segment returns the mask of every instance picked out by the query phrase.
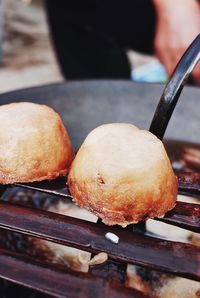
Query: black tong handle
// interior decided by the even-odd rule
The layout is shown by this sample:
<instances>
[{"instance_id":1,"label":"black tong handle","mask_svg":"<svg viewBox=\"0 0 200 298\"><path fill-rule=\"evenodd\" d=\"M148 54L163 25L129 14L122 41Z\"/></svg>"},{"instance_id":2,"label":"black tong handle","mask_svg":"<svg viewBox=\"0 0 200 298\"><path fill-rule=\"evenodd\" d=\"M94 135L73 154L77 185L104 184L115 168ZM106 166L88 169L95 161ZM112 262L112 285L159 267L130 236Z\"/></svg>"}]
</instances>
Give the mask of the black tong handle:
<instances>
[{"instance_id":1,"label":"black tong handle","mask_svg":"<svg viewBox=\"0 0 200 298\"><path fill-rule=\"evenodd\" d=\"M174 71L172 76L170 80L166 86L159 102L152 120L149 131L154 134L160 139L162 140L166 130L169 121L176 105L182 90L184 86L187 81L189 76L196 65L200 59L200 33L186 51L180 60Z\"/></svg>"}]
</instances>

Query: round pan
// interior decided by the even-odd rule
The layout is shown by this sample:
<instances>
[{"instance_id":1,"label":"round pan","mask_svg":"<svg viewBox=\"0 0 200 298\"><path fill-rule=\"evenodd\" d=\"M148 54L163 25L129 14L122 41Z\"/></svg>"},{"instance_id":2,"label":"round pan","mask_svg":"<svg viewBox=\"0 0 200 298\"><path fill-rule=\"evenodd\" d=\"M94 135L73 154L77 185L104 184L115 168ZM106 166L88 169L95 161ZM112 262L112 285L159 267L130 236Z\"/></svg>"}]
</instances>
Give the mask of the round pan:
<instances>
[{"instance_id":1,"label":"round pan","mask_svg":"<svg viewBox=\"0 0 200 298\"><path fill-rule=\"evenodd\" d=\"M100 80L96 81L73 81L19 90L6 93L0 95L0 104L6 104L11 102L26 101L34 102L48 105L55 109L61 116L71 138L74 147L77 150L89 132L94 128L104 123L119 122L127 122L132 123L141 128L149 129L152 118L164 86L159 84L135 83L130 81L116 80ZM200 143L200 137L199 133L200 121L199 110L200 112L200 89L192 87L185 87L167 130L166 137Z\"/></svg>"}]
</instances>

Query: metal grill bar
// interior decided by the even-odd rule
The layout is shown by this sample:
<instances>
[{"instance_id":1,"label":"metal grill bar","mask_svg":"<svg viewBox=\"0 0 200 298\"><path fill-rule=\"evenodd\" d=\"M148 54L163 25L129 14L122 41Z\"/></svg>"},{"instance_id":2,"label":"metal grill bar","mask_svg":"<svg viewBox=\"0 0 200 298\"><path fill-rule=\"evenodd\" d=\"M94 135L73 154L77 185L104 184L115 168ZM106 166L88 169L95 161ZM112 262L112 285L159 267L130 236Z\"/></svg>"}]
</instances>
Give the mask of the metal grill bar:
<instances>
[{"instance_id":1,"label":"metal grill bar","mask_svg":"<svg viewBox=\"0 0 200 298\"><path fill-rule=\"evenodd\" d=\"M196 196L194 197L199 197L200 195L200 173L179 173L178 175L179 191L187 195Z\"/></svg>"},{"instance_id":2,"label":"metal grill bar","mask_svg":"<svg viewBox=\"0 0 200 298\"><path fill-rule=\"evenodd\" d=\"M200 233L200 205L196 204L177 202L177 203L174 209L165 214L164 218L156 218L156 220L164 222L173 225L190 230L194 232Z\"/></svg>"},{"instance_id":3,"label":"metal grill bar","mask_svg":"<svg viewBox=\"0 0 200 298\"><path fill-rule=\"evenodd\" d=\"M51 195L53 195L64 198L73 199L73 198L70 194L66 186L66 178L61 178L51 181L45 181L27 184L20 183L16 183L10 186L16 186L24 188L42 192Z\"/></svg>"},{"instance_id":4,"label":"metal grill bar","mask_svg":"<svg viewBox=\"0 0 200 298\"><path fill-rule=\"evenodd\" d=\"M34 261L30 258L17 254L11 253L5 250L0 249L0 277L42 292L59 298L70 297L84 298L93 297L114 297L118 298L122 297L149 298L145 295L136 290L126 288L121 284L115 280L112 281L97 277L92 276L91 274L74 272L68 269L63 272L54 268L48 264L48 266Z\"/></svg>"},{"instance_id":5,"label":"metal grill bar","mask_svg":"<svg viewBox=\"0 0 200 298\"><path fill-rule=\"evenodd\" d=\"M37 237L81 249L91 252L96 253L104 251L113 259L119 261L148 267L153 269L171 273L196 280L200 280L200 249L189 244L168 241L147 236L140 233L127 231L117 227L109 227L92 223L85 221L44 211L18 206L5 202L0 202L0 227L25 234L30 236ZM116 245L105 238L105 235L108 231L116 234L120 239L119 243Z\"/></svg>"},{"instance_id":6,"label":"metal grill bar","mask_svg":"<svg viewBox=\"0 0 200 298\"><path fill-rule=\"evenodd\" d=\"M158 105L155 111L153 119L149 130L159 138L162 140L166 130L167 126L175 108L182 90L188 79L192 71L199 61L200 59L200 33L192 43L188 49L187 49L178 63L169 81L164 90Z\"/></svg>"}]
</instances>

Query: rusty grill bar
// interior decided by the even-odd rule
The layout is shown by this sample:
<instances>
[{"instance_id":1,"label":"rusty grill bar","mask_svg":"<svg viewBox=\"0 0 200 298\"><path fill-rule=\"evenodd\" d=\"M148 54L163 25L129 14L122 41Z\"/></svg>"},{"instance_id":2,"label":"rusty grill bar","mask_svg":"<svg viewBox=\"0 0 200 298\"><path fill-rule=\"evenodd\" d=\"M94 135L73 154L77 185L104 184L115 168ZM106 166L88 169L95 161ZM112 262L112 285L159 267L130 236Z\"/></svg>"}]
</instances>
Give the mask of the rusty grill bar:
<instances>
[{"instance_id":1,"label":"rusty grill bar","mask_svg":"<svg viewBox=\"0 0 200 298\"><path fill-rule=\"evenodd\" d=\"M109 227L99 223L93 223L46 211L18 205L2 201L0 204L0 227L12 231L19 232L26 235L52 241L58 243L81 249L93 253L106 252L111 259L119 262L139 265L185 277L200 281L200 249L192 245L183 243L169 241L156 238L132 230L119 227ZM197 232L200 232L200 205L180 202L177 202L176 208L166 214L164 218L156 219L161 221ZM62 197L69 198L66 189L62 188L63 184L63 179L59 179L53 183L45 182L43 187L41 183L25 185L19 185L22 187L27 187L36 190L44 191L55 196L58 192L58 197ZM108 231L116 234L120 240L117 245L106 239L105 235ZM198 189L200 184L195 184ZM60 191L55 191L55 188L60 189ZM51 187L47 188L48 184Z\"/></svg>"},{"instance_id":2,"label":"rusty grill bar","mask_svg":"<svg viewBox=\"0 0 200 298\"><path fill-rule=\"evenodd\" d=\"M63 272L61 268L59 271L55 271L55 268L48 265L45 266L45 263L40 263L30 258L14 253L16 254L0 249L0 276L9 280L28 287L32 289L36 289L41 292L52 296L61 298L66 297L66 293L70 294L70 297L78 297L82 298L91 297L95 294L96 297L113 297L131 297L142 298L149 297L136 290L127 288L125 288L118 280L106 280L102 278L96 277L89 273L79 273L68 269ZM67 286L67 292L66 289L66 284Z\"/></svg>"},{"instance_id":3,"label":"rusty grill bar","mask_svg":"<svg viewBox=\"0 0 200 298\"><path fill-rule=\"evenodd\" d=\"M197 271L200 267L200 263L198 259L199 255L194 246L187 244L162 240L132 231L132 232L115 227L109 227L92 223L86 221L52 213L47 211L37 210L30 208L15 205L5 202L0 202L0 214L1 220L0 227L9 230L22 233L32 237L36 237L81 249L89 252L98 253L103 251L108 253L109 257L115 260L127 263L140 265L170 273L170 272L200 281L200 272ZM105 238L105 234L109 231L114 233L119 236L120 240L119 244L114 244ZM161 254L160 258L157 256ZM148 254L144 253L148 251Z\"/></svg>"}]
</instances>

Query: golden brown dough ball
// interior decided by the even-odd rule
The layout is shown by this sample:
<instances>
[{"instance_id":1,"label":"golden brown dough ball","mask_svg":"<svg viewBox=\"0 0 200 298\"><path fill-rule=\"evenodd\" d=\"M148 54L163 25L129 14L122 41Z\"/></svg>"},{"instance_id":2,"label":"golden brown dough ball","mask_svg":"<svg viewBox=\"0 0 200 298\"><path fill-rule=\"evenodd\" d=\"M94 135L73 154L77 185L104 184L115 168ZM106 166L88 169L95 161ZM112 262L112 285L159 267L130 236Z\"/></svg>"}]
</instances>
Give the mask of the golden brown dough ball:
<instances>
[{"instance_id":1,"label":"golden brown dough ball","mask_svg":"<svg viewBox=\"0 0 200 298\"><path fill-rule=\"evenodd\" d=\"M68 178L68 184L70 191L78 205L87 209L101 218L105 224L111 225L118 224L123 226L153 217L162 216L169 210L175 206L177 194L177 180L172 169L169 159L162 143L156 136L147 131L139 129L131 124L121 123L103 125L93 130L87 137L78 152L72 164Z\"/></svg>"},{"instance_id":2,"label":"golden brown dough ball","mask_svg":"<svg viewBox=\"0 0 200 298\"><path fill-rule=\"evenodd\" d=\"M0 106L0 121L1 125L0 136L0 183L7 184L17 182L28 182L39 181L47 179L55 179L56 177L66 175L73 158L74 154L69 137L66 131L59 115L51 108L44 105L24 102Z\"/></svg>"}]
</instances>

